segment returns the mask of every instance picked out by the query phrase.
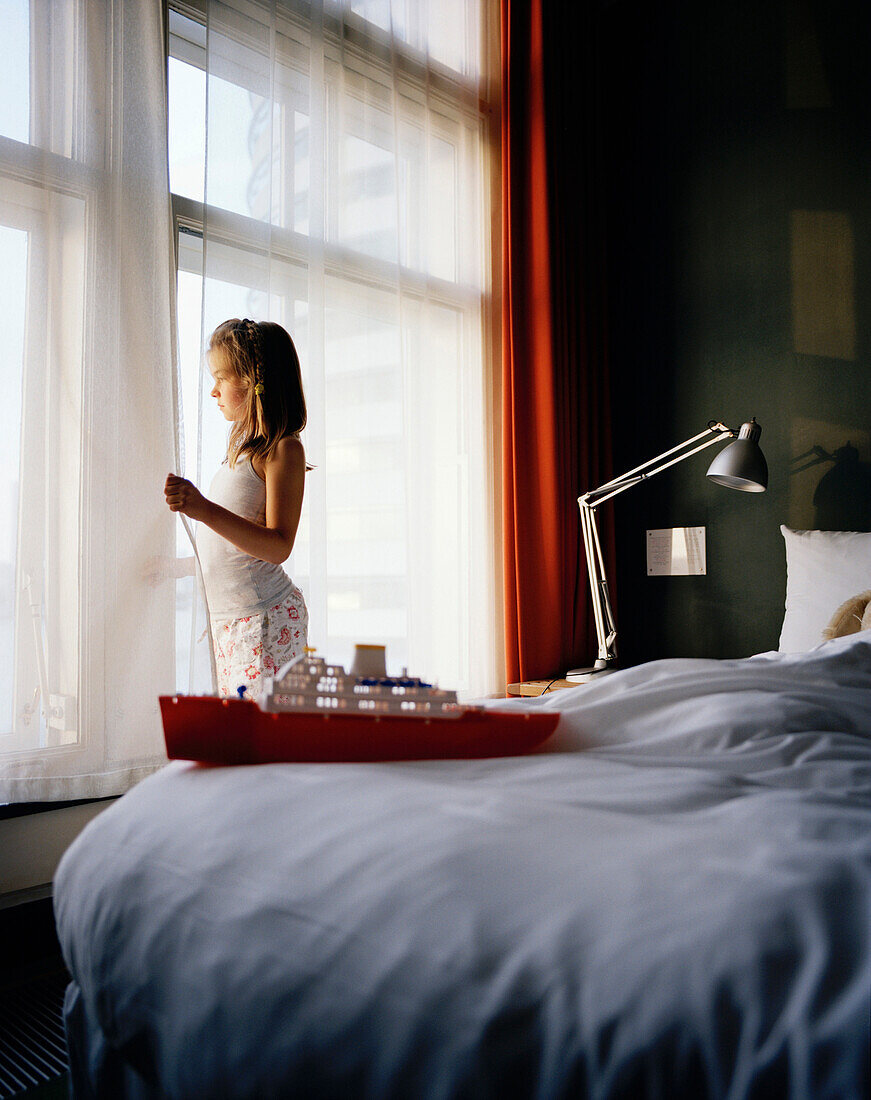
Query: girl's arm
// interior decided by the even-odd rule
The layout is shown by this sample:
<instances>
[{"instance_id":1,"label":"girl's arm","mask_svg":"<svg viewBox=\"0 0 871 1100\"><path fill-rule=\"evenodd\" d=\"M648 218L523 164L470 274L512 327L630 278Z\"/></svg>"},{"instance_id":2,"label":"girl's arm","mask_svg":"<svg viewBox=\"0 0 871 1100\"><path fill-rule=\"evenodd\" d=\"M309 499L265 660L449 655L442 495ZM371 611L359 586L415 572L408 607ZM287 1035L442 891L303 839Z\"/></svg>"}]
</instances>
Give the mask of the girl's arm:
<instances>
[{"instance_id":1,"label":"girl's arm","mask_svg":"<svg viewBox=\"0 0 871 1100\"><path fill-rule=\"evenodd\" d=\"M264 526L243 518L205 498L189 480L171 474L166 478L165 491L167 503L172 511L181 511L192 519L202 522L244 552L262 560L278 564L286 560L293 548L300 518L304 489L305 467L304 449L299 439L289 436L280 440L272 456L262 470L266 486L266 513Z\"/></svg>"}]
</instances>

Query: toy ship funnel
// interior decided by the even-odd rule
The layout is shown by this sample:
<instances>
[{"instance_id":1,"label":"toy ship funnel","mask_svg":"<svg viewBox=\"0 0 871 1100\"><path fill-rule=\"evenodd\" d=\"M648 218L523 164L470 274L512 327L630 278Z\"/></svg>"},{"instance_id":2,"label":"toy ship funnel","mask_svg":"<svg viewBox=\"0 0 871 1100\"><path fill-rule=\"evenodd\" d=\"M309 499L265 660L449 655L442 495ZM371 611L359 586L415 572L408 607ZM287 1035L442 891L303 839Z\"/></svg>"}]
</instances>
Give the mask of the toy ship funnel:
<instances>
[{"instance_id":1,"label":"toy ship funnel","mask_svg":"<svg viewBox=\"0 0 871 1100\"><path fill-rule=\"evenodd\" d=\"M386 666L386 647L381 645L356 644L354 659L349 674L358 678L384 679L387 675Z\"/></svg>"}]
</instances>

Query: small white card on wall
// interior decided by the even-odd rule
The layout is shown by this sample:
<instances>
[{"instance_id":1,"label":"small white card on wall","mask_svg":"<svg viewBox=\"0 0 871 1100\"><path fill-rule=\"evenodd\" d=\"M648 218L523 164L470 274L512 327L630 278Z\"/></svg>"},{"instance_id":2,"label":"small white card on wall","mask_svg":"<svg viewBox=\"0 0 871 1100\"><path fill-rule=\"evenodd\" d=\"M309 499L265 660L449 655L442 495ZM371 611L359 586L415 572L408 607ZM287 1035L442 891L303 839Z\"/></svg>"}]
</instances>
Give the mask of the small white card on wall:
<instances>
[{"instance_id":1,"label":"small white card on wall","mask_svg":"<svg viewBox=\"0 0 871 1100\"><path fill-rule=\"evenodd\" d=\"M670 576L683 575L706 575L706 558L705 527L690 527L686 528L656 529L647 531L647 576L662 575Z\"/></svg>"}]
</instances>

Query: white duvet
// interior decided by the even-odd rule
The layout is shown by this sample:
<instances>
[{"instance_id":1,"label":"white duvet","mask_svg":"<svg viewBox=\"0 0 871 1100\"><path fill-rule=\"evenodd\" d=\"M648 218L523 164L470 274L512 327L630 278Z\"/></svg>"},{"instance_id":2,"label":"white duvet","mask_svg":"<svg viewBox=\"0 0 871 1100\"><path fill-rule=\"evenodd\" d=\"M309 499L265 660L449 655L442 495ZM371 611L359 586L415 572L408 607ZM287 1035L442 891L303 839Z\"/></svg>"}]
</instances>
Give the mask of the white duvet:
<instances>
[{"instance_id":1,"label":"white duvet","mask_svg":"<svg viewBox=\"0 0 871 1100\"><path fill-rule=\"evenodd\" d=\"M207 768L175 763L138 786L88 827L60 864L55 893L59 934L73 979L66 1002L71 1054L78 1095L474 1098L499 1097L857 1097L867 1094L871 956L871 639L867 634L826 644L805 655L768 654L740 661L664 661L613 674L590 686L500 707L539 706L561 712L557 733L535 756L479 761Z\"/></svg>"}]
</instances>

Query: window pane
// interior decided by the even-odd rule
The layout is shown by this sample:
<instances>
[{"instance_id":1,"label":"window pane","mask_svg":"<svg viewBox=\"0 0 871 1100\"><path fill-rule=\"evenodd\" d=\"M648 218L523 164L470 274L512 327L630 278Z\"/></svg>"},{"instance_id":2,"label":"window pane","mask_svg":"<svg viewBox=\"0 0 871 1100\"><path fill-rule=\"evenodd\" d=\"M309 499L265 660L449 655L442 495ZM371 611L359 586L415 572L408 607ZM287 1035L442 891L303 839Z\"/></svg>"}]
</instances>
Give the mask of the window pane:
<instances>
[{"instance_id":1,"label":"window pane","mask_svg":"<svg viewBox=\"0 0 871 1100\"><path fill-rule=\"evenodd\" d=\"M476 28L470 25L470 11L466 0L432 0L427 7L427 50L431 57L451 69L471 77L477 74L479 67L477 55L477 39ZM472 6L476 16L479 6L477 2Z\"/></svg>"},{"instance_id":2,"label":"window pane","mask_svg":"<svg viewBox=\"0 0 871 1100\"><path fill-rule=\"evenodd\" d=\"M209 81L208 124L207 202L233 212L269 219L269 180L268 101L250 93L244 88L210 74ZM266 148L262 147L265 136Z\"/></svg>"},{"instance_id":3,"label":"window pane","mask_svg":"<svg viewBox=\"0 0 871 1100\"><path fill-rule=\"evenodd\" d=\"M25 143L29 141L30 117L30 67L29 0L4 0L0 5L0 39L4 47L3 63L0 67L0 134Z\"/></svg>"},{"instance_id":4,"label":"window pane","mask_svg":"<svg viewBox=\"0 0 871 1100\"><path fill-rule=\"evenodd\" d=\"M433 133L426 138L423 125L406 122L400 129L400 264L452 283L458 279L457 237L458 233L458 205L457 196L458 164L456 144ZM466 226L467 235L477 236L473 222Z\"/></svg>"},{"instance_id":5,"label":"window pane","mask_svg":"<svg viewBox=\"0 0 871 1100\"><path fill-rule=\"evenodd\" d=\"M307 218L307 166L301 164L301 175L285 202L281 179L292 174L292 151L308 149L308 119L293 111L289 153L282 156L284 112L281 105L236 84L171 56L169 63L169 112L168 123L170 186L173 193L279 226L287 224L287 207L294 217ZM208 158L206 147L208 115Z\"/></svg>"},{"instance_id":6,"label":"window pane","mask_svg":"<svg viewBox=\"0 0 871 1100\"><path fill-rule=\"evenodd\" d=\"M289 174L293 175L293 204L292 227L297 233L306 234L310 232L310 121L308 115L299 110L294 110L293 149L293 164L286 167Z\"/></svg>"},{"instance_id":7,"label":"window pane","mask_svg":"<svg viewBox=\"0 0 871 1100\"><path fill-rule=\"evenodd\" d=\"M198 412L200 324L202 281L200 276L180 269L178 273L177 289L179 362L182 414L180 429L184 475L197 482L198 434ZM199 661L196 654L197 642L206 626L205 611L199 600L193 567L192 548L183 524L179 522L176 529L176 554L179 561L190 565L176 581L176 683L178 691L185 692L210 689L207 652L202 652Z\"/></svg>"},{"instance_id":8,"label":"window pane","mask_svg":"<svg viewBox=\"0 0 871 1100\"><path fill-rule=\"evenodd\" d=\"M352 0L350 7L352 12L416 50L427 53L431 58L452 70L470 77L475 76L479 70L477 21L479 4L474 0L429 0L428 4L417 0Z\"/></svg>"},{"instance_id":9,"label":"window pane","mask_svg":"<svg viewBox=\"0 0 871 1100\"><path fill-rule=\"evenodd\" d=\"M4 397L0 411L0 752L75 743L78 738L80 543L79 489L81 484L82 362L81 348L82 250L85 202L7 180L3 191L8 200L0 208L0 295L9 308L0 374ZM54 232L51 244L56 261L69 276L62 300L47 293L48 224ZM53 318L63 318L65 339L46 340Z\"/></svg>"},{"instance_id":10,"label":"window pane","mask_svg":"<svg viewBox=\"0 0 871 1100\"><path fill-rule=\"evenodd\" d=\"M20 429L22 410L22 374L24 339L25 297L28 233L0 225L0 297L7 311L4 329L4 353L0 360L0 382L4 398L0 405L0 735L11 732L15 727L13 711L14 685L14 625L16 594L16 567L18 532ZM39 730L39 708L29 713L29 724ZM33 703L31 699L21 701L22 705Z\"/></svg>"},{"instance_id":11,"label":"window pane","mask_svg":"<svg viewBox=\"0 0 871 1100\"><path fill-rule=\"evenodd\" d=\"M81 46L80 5L72 2L41 2L31 10L30 0L0 0L0 40L3 46L3 60L0 66L0 135L47 149L63 157L72 157L75 144L80 156L87 152L97 160L100 150L100 137L96 130L85 136L86 121L80 108L84 92L77 69L76 52ZM39 19L39 34L31 35L31 19Z\"/></svg>"},{"instance_id":12,"label":"window pane","mask_svg":"<svg viewBox=\"0 0 871 1100\"><path fill-rule=\"evenodd\" d=\"M392 666L408 665L407 563L403 392L398 315L394 296L363 292L337 279L327 283L328 302L325 314L325 427L329 451L326 473L328 636L337 660L350 663L356 642L373 636L386 644ZM335 467L330 459L334 454L341 457Z\"/></svg>"},{"instance_id":13,"label":"window pane","mask_svg":"<svg viewBox=\"0 0 871 1100\"><path fill-rule=\"evenodd\" d=\"M364 137L346 132L343 136L341 156L339 214L339 240L343 245L373 257L397 261L397 212L394 157L392 152L373 137Z\"/></svg>"},{"instance_id":14,"label":"window pane","mask_svg":"<svg viewBox=\"0 0 871 1100\"><path fill-rule=\"evenodd\" d=\"M429 145L429 170L426 187L427 216L424 223L427 231L427 261L426 268L433 276L449 281L457 280L457 260L456 237L458 228L456 195L457 177L456 150L452 144L437 137L431 137ZM474 233L470 225L467 232Z\"/></svg>"},{"instance_id":15,"label":"window pane","mask_svg":"<svg viewBox=\"0 0 871 1100\"><path fill-rule=\"evenodd\" d=\"M168 70L168 90L169 102L168 133L170 188L174 193L202 202L204 194L205 137L206 74L202 70L171 57Z\"/></svg>"}]
</instances>

